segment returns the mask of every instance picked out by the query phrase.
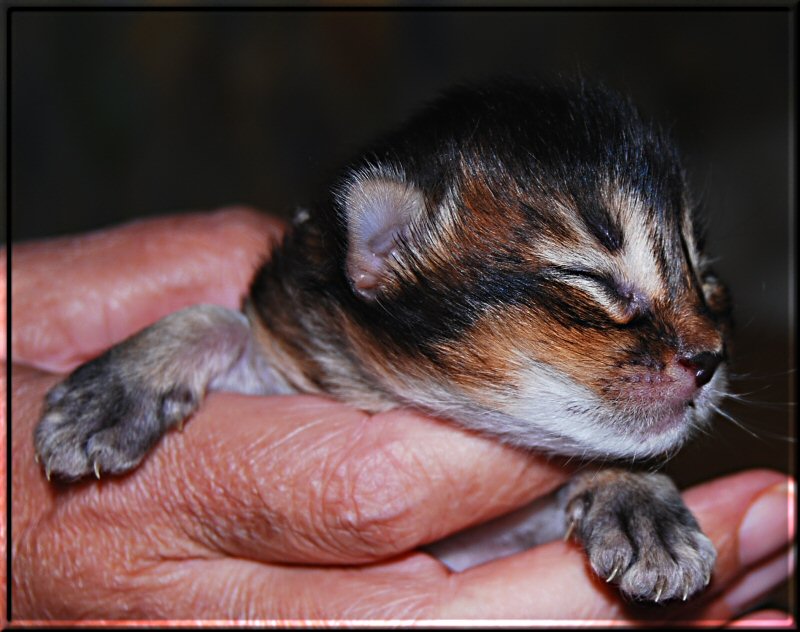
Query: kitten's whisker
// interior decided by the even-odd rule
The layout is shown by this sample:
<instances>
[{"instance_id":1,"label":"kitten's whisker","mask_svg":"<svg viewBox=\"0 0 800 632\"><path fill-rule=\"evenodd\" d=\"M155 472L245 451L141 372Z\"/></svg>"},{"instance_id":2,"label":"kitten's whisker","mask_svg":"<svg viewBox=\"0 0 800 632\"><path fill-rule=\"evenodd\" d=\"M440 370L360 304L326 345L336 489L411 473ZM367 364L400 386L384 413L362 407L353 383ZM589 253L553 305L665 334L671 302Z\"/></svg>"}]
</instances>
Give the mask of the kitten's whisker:
<instances>
[{"instance_id":1,"label":"kitten's whisker","mask_svg":"<svg viewBox=\"0 0 800 632\"><path fill-rule=\"evenodd\" d=\"M763 441L762 437L748 428L742 423L726 412L720 407L712 403L712 407L715 412L726 419L731 422L736 426L744 431L748 434L757 439Z\"/></svg>"}]
</instances>

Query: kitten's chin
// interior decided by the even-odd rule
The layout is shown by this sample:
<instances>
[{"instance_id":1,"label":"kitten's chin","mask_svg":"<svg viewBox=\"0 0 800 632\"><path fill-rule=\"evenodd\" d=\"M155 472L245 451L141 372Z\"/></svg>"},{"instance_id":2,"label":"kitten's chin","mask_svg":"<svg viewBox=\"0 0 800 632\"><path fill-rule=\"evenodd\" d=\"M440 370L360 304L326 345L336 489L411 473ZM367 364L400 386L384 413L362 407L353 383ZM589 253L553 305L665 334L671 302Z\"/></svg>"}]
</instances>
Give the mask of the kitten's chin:
<instances>
[{"instance_id":1,"label":"kitten's chin","mask_svg":"<svg viewBox=\"0 0 800 632\"><path fill-rule=\"evenodd\" d=\"M694 412L673 410L650 418L649 422L643 424L641 415L632 420L618 414L604 413L599 405L590 412L583 408L580 413L547 419L514 417L498 414L482 417L480 423L467 423L471 427L489 431L502 437L510 443L531 449L537 449L566 456L595 459L621 459L633 461L658 457L678 450L700 424ZM559 419L557 423L546 423L553 419ZM490 419L494 420L491 426L486 422Z\"/></svg>"},{"instance_id":2,"label":"kitten's chin","mask_svg":"<svg viewBox=\"0 0 800 632\"><path fill-rule=\"evenodd\" d=\"M663 413L653 418L649 424L631 435L628 441L631 452L630 456L642 455L643 450L649 456L656 456L676 450L690 437L693 431L697 426L692 411L684 409Z\"/></svg>"},{"instance_id":3,"label":"kitten's chin","mask_svg":"<svg viewBox=\"0 0 800 632\"><path fill-rule=\"evenodd\" d=\"M635 461L642 459L655 458L678 450L693 433L695 425L680 416L660 419L647 429L643 429L618 435L613 438L609 436L602 444L603 453L596 449L601 446L594 445L592 451L597 456Z\"/></svg>"},{"instance_id":4,"label":"kitten's chin","mask_svg":"<svg viewBox=\"0 0 800 632\"><path fill-rule=\"evenodd\" d=\"M614 456L631 459L656 457L677 451L700 428L706 425L711 412L708 401L695 400L681 404L663 405L638 414L636 418L622 423L623 427L619 427L620 418L615 421L619 431L618 447Z\"/></svg>"},{"instance_id":5,"label":"kitten's chin","mask_svg":"<svg viewBox=\"0 0 800 632\"><path fill-rule=\"evenodd\" d=\"M677 397L671 399L666 397L659 401L651 401L634 413L622 413L618 415L610 415L610 426L616 427L620 437L620 446L616 456L634 458L642 456L655 457L676 451L699 429L707 425L721 399L726 383L725 370L720 370L708 385L696 391L691 399L687 400Z\"/></svg>"},{"instance_id":6,"label":"kitten's chin","mask_svg":"<svg viewBox=\"0 0 800 632\"><path fill-rule=\"evenodd\" d=\"M724 371L718 371L710 383L701 390L694 389L687 400L686 392L672 393L672 397L641 396L641 388L637 397L606 399L551 368L536 367L536 371L530 371L521 382L526 386L510 396L488 397L478 405L467 406L453 417L468 427L496 435L515 445L568 456L635 460L659 457L674 452L700 428L706 425L722 395L726 384Z\"/></svg>"}]
</instances>

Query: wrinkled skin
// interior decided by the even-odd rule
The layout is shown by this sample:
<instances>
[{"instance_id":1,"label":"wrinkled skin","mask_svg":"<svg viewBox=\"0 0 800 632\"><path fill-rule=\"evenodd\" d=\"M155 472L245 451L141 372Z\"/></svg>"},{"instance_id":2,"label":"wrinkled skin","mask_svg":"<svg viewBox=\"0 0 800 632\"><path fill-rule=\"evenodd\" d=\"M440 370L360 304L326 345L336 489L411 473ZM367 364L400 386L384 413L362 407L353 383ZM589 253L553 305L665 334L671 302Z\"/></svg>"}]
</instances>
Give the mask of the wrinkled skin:
<instances>
[{"instance_id":1,"label":"wrinkled skin","mask_svg":"<svg viewBox=\"0 0 800 632\"><path fill-rule=\"evenodd\" d=\"M264 398L212 393L183 433L171 432L140 468L127 476L69 486L48 483L33 457L32 431L45 393L68 370L131 333L178 308L201 301L236 307L266 242L283 230L279 222L242 210L146 221L87 235L14 246L12 365L12 604L14 620L74 619L498 619L564 619L734 622L737 616L779 584L790 570L786 558L792 530L781 507L762 517L757 544L737 537L748 508L786 483L784 475L764 470L741 472L688 490L682 496L719 552L711 586L701 597L688 603L645 608L625 604L614 589L593 576L578 545L558 541L454 575L416 546L521 505L561 485L571 473L554 462L526 455L443 423L401 410L372 416L330 400L308 396ZM767 618L792 624L786 613L762 610L735 622Z\"/></svg>"}]
</instances>

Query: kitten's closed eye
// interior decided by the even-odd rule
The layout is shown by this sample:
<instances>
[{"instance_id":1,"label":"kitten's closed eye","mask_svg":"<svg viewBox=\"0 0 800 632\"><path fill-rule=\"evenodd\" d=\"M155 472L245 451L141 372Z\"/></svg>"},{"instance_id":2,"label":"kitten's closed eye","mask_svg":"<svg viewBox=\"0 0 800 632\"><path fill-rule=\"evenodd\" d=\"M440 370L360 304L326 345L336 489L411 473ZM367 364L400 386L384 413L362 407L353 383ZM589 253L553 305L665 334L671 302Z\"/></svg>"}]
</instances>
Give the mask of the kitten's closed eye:
<instances>
[{"instance_id":1,"label":"kitten's closed eye","mask_svg":"<svg viewBox=\"0 0 800 632\"><path fill-rule=\"evenodd\" d=\"M576 288L585 293L618 325L629 325L642 316L649 310L649 301L644 293L635 288L632 283L620 280L609 274L581 269L563 269L556 272L556 277L563 281L567 288Z\"/></svg>"}]
</instances>

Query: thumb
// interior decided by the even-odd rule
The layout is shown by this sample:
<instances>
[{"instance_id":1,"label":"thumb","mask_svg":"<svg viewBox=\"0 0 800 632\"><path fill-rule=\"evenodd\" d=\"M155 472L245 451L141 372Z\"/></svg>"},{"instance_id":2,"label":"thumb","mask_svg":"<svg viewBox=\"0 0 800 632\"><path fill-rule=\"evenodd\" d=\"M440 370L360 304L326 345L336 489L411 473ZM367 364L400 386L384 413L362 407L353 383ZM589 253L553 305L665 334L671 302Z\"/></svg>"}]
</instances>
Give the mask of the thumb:
<instances>
[{"instance_id":1,"label":"thumb","mask_svg":"<svg viewBox=\"0 0 800 632\"><path fill-rule=\"evenodd\" d=\"M12 311L13 327L11 348L14 360L48 370L65 371L94 356L106 348L173 311L189 305L204 302L237 308L259 261L284 232L282 222L242 207L233 207L210 213L198 213L140 221L87 234L13 245L12 290Z\"/></svg>"}]
</instances>

